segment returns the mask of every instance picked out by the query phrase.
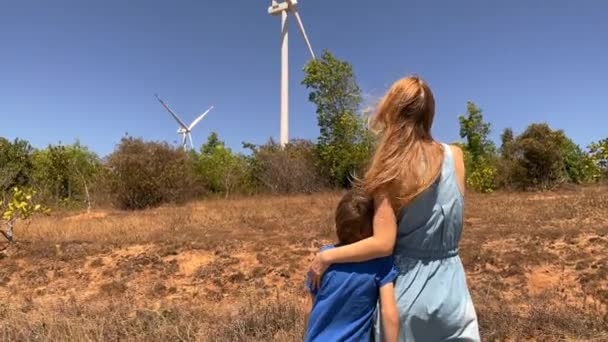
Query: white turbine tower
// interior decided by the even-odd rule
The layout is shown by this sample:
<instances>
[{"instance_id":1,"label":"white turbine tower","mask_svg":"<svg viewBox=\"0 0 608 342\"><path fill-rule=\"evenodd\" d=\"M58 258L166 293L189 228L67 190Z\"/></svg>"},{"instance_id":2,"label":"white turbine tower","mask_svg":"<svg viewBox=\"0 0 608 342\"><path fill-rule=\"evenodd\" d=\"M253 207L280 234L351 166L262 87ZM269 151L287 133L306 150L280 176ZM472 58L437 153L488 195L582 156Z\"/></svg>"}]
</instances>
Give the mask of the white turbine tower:
<instances>
[{"instance_id":1,"label":"white turbine tower","mask_svg":"<svg viewBox=\"0 0 608 342\"><path fill-rule=\"evenodd\" d=\"M185 151L187 150L187 139L189 139L191 148L194 149L193 140L192 141L191 130L215 107L211 106L209 109L199 116L188 126L179 118L177 114L173 112L163 100L157 95L155 95L158 100L163 106L173 117L176 120L180 127L178 128L177 133L182 135L182 146Z\"/></svg>"},{"instance_id":2,"label":"white turbine tower","mask_svg":"<svg viewBox=\"0 0 608 342\"><path fill-rule=\"evenodd\" d=\"M269 14L275 16L281 14L281 103L280 130L280 143L282 147L289 141L288 124L288 102L289 98L288 93L288 15L290 12L295 18L300 31L305 41L311 55L314 60L316 58L307 36L299 14L297 10L297 0L285 0L280 3L275 0L272 0L271 6L267 9Z\"/></svg>"}]
</instances>

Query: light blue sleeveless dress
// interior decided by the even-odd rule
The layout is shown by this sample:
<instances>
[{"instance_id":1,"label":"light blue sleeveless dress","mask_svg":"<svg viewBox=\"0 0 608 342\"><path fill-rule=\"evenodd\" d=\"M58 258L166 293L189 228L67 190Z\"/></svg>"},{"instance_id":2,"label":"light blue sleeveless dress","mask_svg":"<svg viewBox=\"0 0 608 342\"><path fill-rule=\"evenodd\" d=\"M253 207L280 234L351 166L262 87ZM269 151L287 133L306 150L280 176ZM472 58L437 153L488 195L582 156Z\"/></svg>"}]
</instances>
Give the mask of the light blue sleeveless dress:
<instances>
[{"instance_id":1,"label":"light blue sleeveless dress","mask_svg":"<svg viewBox=\"0 0 608 342\"><path fill-rule=\"evenodd\" d=\"M398 214L398 233L394 254L395 263L400 272L395 282L395 292L400 318L400 341L480 341L477 318L467 285L464 269L458 253L463 223L464 200L457 183L453 156L451 148L443 143L445 153L440 176L431 187L424 192ZM382 333L381 322L377 322L375 331L377 341L382 341Z\"/></svg>"}]
</instances>

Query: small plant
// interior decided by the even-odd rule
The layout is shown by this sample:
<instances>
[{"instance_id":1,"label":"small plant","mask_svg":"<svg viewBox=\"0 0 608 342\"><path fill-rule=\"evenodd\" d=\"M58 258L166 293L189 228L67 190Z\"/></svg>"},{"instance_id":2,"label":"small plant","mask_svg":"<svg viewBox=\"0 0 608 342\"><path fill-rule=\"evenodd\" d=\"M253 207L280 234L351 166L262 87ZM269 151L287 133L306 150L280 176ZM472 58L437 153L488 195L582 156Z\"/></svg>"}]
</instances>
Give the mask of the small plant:
<instances>
[{"instance_id":1,"label":"small plant","mask_svg":"<svg viewBox=\"0 0 608 342\"><path fill-rule=\"evenodd\" d=\"M15 187L7 204L2 203L2 220L6 226L6 230L0 230L0 233L7 239L8 243L3 249L8 248L13 241L14 232L13 231L17 219L26 220L36 213L48 214L51 210L39 204L37 204L34 198L36 192L31 189L22 189Z\"/></svg>"}]
</instances>

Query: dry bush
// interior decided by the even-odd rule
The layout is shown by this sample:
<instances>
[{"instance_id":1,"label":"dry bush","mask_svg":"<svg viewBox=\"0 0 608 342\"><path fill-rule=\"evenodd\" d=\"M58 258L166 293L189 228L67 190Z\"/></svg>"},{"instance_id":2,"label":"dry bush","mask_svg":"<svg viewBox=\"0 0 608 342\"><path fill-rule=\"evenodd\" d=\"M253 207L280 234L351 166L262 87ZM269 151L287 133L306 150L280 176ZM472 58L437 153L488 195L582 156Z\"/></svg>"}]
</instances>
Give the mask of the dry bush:
<instances>
[{"instance_id":1,"label":"dry bush","mask_svg":"<svg viewBox=\"0 0 608 342\"><path fill-rule=\"evenodd\" d=\"M577 184L586 184L595 182L599 176L599 169L592 159L561 130L553 130L546 124L530 124L524 132L512 140L503 141L503 158L497 161L497 171L496 185L508 187L513 186L523 189L549 189L565 182Z\"/></svg>"},{"instance_id":2,"label":"dry bush","mask_svg":"<svg viewBox=\"0 0 608 342\"><path fill-rule=\"evenodd\" d=\"M182 202L191 198L194 184L194 177L192 161L188 154L179 148L172 147L165 143L153 142L145 142L141 139L129 138L123 138L114 152L108 157L107 166L110 172L110 188L115 199L117 206L122 209L140 209L158 206L163 203L174 202Z\"/></svg>"},{"instance_id":3,"label":"dry bush","mask_svg":"<svg viewBox=\"0 0 608 342\"><path fill-rule=\"evenodd\" d=\"M317 161L314 150L315 146L312 142L304 140L293 140L283 148L278 144L272 141L267 144L254 148L254 152L251 160L253 176L261 184L263 189L272 193L310 193L317 192L327 187L328 183L319 172Z\"/></svg>"}]
</instances>

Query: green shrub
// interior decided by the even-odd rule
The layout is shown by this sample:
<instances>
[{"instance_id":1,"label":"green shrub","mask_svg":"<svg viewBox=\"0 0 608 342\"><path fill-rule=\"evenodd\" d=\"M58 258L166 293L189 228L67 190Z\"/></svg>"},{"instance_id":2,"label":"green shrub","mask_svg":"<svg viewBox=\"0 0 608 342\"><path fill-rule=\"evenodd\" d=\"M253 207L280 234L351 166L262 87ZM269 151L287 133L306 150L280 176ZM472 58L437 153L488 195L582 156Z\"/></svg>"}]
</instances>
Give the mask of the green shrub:
<instances>
[{"instance_id":1,"label":"green shrub","mask_svg":"<svg viewBox=\"0 0 608 342\"><path fill-rule=\"evenodd\" d=\"M585 152L561 131L556 132L557 137L560 141L560 148L563 154L565 172L569 182L577 184L583 184L595 182L599 179L599 166L595 164L589 155Z\"/></svg>"},{"instance_id":2,"label":"green shrub","mask_svg":"<svg viewBox=\"0 0 608 342\"><path fill-rule=\"evenodd\" d=\"M468 187L476 191L484 193L488 193L493 192L495 188L496 168L491 165L487 163L482 165L479 165L467 174L466 183Z\"/></svg>"},{"instance_id":3,"label":"green shrub","mask_svg":"<svg viewBox=\"0 0 608 342\"><path fill-rule=\"evenodd\" d=\"M233 153L231 149L227 148L219 138L217 133L213 132L208 138L208 142L201 147L201 152L196 163L196 172L206 189L215 193L224 193L227 197L230 193L239 192L247 192L248 182L248 168L246 159L241 155Z\"/></svg>"}]
</instances>

